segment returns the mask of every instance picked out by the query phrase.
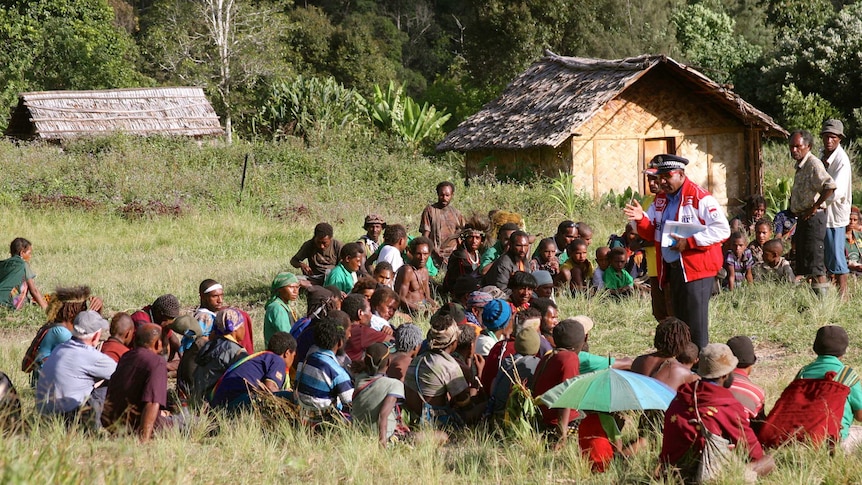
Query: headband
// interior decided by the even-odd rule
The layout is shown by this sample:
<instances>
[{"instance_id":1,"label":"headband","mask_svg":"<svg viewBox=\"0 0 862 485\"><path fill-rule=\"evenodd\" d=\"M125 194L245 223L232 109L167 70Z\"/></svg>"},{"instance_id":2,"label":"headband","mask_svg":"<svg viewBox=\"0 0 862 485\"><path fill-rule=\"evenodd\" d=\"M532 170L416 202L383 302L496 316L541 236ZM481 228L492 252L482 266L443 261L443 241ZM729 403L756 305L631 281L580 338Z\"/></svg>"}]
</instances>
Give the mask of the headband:
<instances>
[{"instance_id":1,"label":"headband","mask_svg":"<svg viewBox=\"0 0 862 485\"><path fill-rule=\"evenodd\" d=\"M204 295L214 291L221 289L223 289L222 285L218 283L215 283L203 291Z\"/></svg>"}]
</instances>

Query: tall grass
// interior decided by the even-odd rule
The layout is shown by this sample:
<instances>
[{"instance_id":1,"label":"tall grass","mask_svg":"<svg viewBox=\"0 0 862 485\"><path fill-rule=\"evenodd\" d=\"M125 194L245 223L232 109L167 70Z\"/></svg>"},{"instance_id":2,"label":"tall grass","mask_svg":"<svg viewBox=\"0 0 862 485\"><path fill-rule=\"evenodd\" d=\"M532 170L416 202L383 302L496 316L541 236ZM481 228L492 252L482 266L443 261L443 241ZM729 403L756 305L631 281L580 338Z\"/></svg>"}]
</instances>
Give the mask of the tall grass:
<instances>
[{"instance_id":1,"label":"tall grass","mask_svg":"<svg viewBox=\"0 0 862 485\"><path fill-rule=\"evenodd\" d=\"M258 346L262 346L262 310L272 276L289 267L288 260L320 219L333 222L337 237L347 241L361 234L362 217L371 210L416 229L421 208L434 199L434 185L446 178L456 183L455 205L468 214L498 208L521 211L531 232L552 234L559 220L551 186L540 180L516 186L483 179L464 186L458 158L429 159L389 147L387 140L342 139L310 148L290 143L213 146L166 140L148 141L119 137L110 140L80 141L61 148L49 145L22 147L0 142L0 168L5 176L0 191L0 242L24 235L36 245L32 264L43 291L65 284L89 284L105 301L107 312L139 308L166 291L176 294L187 309L196 304L198 282L211 276L226 285L226 303L242 305L252 314ZM660 445L657 441L631 459L615 461L608 474L593 476L574 442L561 452L551 452L537 435L511 441L478 430L457 435L443 448L427 442L381 450L372 431L356 427L317 435L265 416L246 415L235 419L205 414L188 431L172 431L143 446L132 437L89 436L54 423L36 420L27 378L19 369L21 357L44 316L32 306L16 314L0 310L0 369L8 373L22 394L30 431L0 436L0 483L243 483L279 481L381 483L421 482L514 483L650 483ZM847 361L859 367L862 330L857 311L862 287L852 281L850 302L842 302L834 295L818 300L804 287L766 285L747 287L715 296L710 309L712 341L723 341L736 334L752 335L759 358L752 378L766 389L769 407L801 366L812 359L811 344L816 328L827 323L841 323L852 336ZM650 350L655 325L646 297L617 301L603 298L559 297L561 318L585 313L597 322L589 341L592 353L631 357ZM763 483L861 483L862 473L859 453L848 457L798 445L777 452L778 470ZM620 210L593 203L584 205L574 218L594 226L594 247L603 244L609 233L621 231L625 222ZM118 210L129 203L148 201L180 205L180 215L129 215ZM78 196L98 203L92 206L57 207L60 202L24 203L25 195ZM238 202L239 180L246 153L254 153L242 202ZM723 483L741 483L740 470L730 473Z\"/></svg>"}]
</instances>

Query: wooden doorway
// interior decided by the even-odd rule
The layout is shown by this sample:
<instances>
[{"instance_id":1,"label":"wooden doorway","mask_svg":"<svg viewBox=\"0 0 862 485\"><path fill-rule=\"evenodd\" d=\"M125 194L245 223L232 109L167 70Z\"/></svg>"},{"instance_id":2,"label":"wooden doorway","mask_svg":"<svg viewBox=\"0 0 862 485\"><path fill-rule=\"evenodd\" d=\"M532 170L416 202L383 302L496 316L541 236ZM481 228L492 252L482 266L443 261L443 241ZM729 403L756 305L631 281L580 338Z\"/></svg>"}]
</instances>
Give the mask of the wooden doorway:
<instances>
[{"instance_id":1,"label":"wooden doorway","mask_svg":"<svg viewBox=\"0 0 862 485\"><path fill-rule=\"evenodd\" d=\"M655 156L661 154L675 154L676 148L676 139L672 137L660 138L644 139L643 144L642 157L640 161L640 170L642 171L647 168L651 159ZM638 190L640 194L648 194L649 192L647 180L645 175L639 176L639 186Z\"/></svg>"}]
</instances>

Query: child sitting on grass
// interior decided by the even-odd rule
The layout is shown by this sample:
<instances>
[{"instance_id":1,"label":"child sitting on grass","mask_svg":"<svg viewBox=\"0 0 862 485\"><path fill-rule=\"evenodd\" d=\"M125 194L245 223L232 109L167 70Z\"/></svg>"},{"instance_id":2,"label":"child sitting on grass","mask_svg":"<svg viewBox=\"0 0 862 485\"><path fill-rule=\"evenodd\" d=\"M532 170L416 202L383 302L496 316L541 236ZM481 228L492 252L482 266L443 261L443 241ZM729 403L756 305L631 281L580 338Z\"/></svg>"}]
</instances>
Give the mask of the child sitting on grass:
<instances>
[{"instance_id":1,"label":"child sitting on grass","mask_svg":"<svg viewBox=\"0 0 862 485\"><path fill-rule=\"evenodd\" d=\"M781 239L773 239L763 244L763 262L755 265L752 271L754 279L759 282L767 281L792 283L796 278L789 262L782 256L784 248L783 243Z\"/></svg>"},{"instance_id":2,"label":"child sitting on grass","mask_svg":"<svg viewBox=\"0 0 862 485\"><path fill-rule=\"evenodd\" d=\"M755 264L763 262L763 245L772 238L772 224L767 220L761 219L754 225L754 238L748 246L754 259Z\"/></svg>"},{"instance_id":3,"label":"child sitting on grass","mask_svg":"<svg viewBox=\"0 0 862 485\"><path fill-rule=\"evenodd\" d=\"M610 265L610 261L609 257L611 249L606 246L598 247L595 253L597 266L594 271L591 283L594 290L598 291L605 288L603 277L604 273Z\"/></svg>"},{"instance_id":4,"label":"child sitting on grass","mask_svg":"<svg viewBox=\"0 0 862 485\"><path fill-rule=\"evenodd\" d=\"M631 275L625 268L627 261L625 248L618 247L611 250L609 256L610 262L610 266L604 273L603 278L604 286L610 295L618 297L630 295L633 291L634 280Z\"/></svg>"},{"instance_id":5,"label":"child sitting on grass","mask_svg":"<svg viewBox=\"0 0 862 485\"><path fill-rule=\"evenodd\" d=\"M591 263L587 258L587 244L584 239L577 238L566 248L566 252L569 258L561 267L560 272L562 279L567 285L572 292L578 291L582 292L587 290L593 274L593 268Z\"/></svg>"},{"instance_id":6,"label":"child sitting on grass","mask_svg":"<svg viewBox=\"0 0 862 485\"><path fill-rule=\"evenodd\" d=\"M556 255L557 247L553 238L545 238L539 242L537 251L530 262L530 273L540 270L544 270L549 272L552 276L556 276L560 269L560 265Z\"/></svg>"},{"instance_id":7,"label":"child sitting on grass","mask_svg":"<svg viewBox=\"0 0 862 485\"><path fill-rule=\"evenodd\" d=\"M726 253L725 258L725 268L728 274L725 287L729 290L734 290L737 286L741 286L746 282L753 283L752 268L754 264L754 259L750 250L746 248L746 240L744 235L740 232L734 232L730 237L728 241L729 248Z\"/></svg>"}]
</instances>

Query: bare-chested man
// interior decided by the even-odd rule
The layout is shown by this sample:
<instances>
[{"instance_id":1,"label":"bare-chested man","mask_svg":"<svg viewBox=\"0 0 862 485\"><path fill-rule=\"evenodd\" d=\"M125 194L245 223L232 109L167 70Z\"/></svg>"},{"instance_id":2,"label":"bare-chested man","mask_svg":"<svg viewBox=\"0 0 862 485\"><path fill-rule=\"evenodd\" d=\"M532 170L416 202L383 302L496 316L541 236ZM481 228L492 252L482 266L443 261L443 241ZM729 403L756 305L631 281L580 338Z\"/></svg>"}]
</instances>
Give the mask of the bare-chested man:
<instances>
[{"instance_id":1,"label":"bare-chested man","mask_svg":"<svg viewBox=\"0 0 862 485\"><path fill-rule=\"evenodd\" d=\"M403 310L412 313L420 311L432 311L436 310L437 305L431 296L430 290L429 275L426 264L431 252L431 241L423 235L412 240L408 246L409 264L405 264L398 270L395 281L395 290L401 299L401 306Z\"/></svg>"}]
</instances>

